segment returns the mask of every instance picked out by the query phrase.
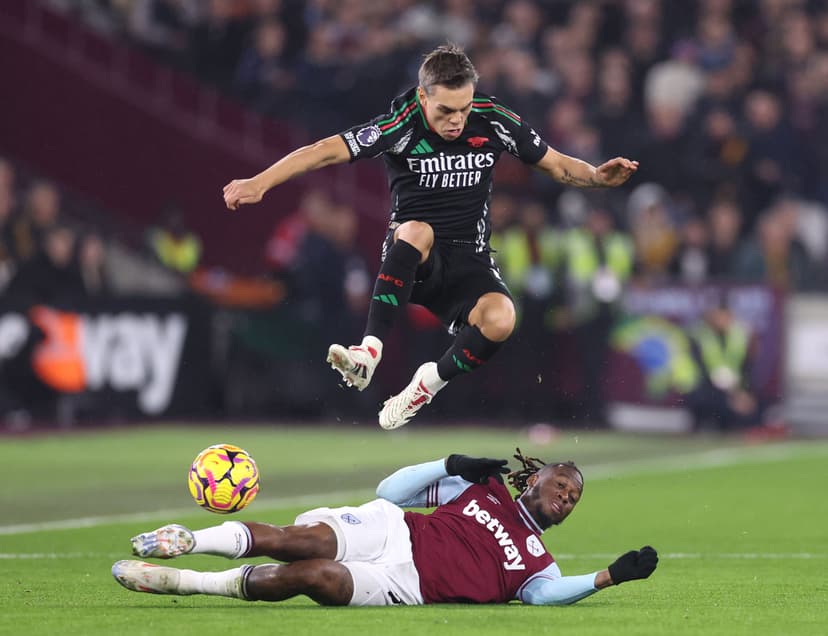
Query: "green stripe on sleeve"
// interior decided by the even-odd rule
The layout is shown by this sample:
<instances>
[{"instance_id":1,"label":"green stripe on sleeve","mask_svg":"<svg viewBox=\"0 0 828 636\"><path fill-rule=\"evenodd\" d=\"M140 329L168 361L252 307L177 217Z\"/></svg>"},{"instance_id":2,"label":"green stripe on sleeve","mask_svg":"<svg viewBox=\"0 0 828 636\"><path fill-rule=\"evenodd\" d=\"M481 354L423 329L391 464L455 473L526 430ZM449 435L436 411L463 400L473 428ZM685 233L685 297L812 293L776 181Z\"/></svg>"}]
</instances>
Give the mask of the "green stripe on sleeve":
<instances>
[{"instance_id":1,"label":"green stripe on sleeve","mask_svg":"<svg viewBox=\"0 0 828 636\"><path fill-rule=\"evenodd\" d=\"M498 114L508 119L518 125L521 125L521 121L516 119L503 109L495 107L483 108L477 108L473 107L471 111L480 113L489 112L493 112Z\"/></svg>"},{"instance_id":2,"label":"green stripe on sleeve","mask_svg":"<svg viewBox=\"0 0 828 636\"><path fill-rule=\"evenodd\" d=\"M385 125L391 122L399 116L405 109L409 107L416 98L416 95L406 102L393 112L388 118L378 121L376 125L380 126Z\"/></svg>"}]
</instances>

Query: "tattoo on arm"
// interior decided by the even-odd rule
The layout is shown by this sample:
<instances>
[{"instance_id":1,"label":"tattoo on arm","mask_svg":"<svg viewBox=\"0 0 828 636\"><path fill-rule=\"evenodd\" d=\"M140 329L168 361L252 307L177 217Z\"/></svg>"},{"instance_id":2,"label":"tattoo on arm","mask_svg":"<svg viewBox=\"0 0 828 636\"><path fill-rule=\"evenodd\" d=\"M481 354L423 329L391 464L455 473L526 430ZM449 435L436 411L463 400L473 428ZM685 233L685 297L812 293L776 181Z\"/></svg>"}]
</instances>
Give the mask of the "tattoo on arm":
<instances>
[{"instance_id":1,"label":"tattoo on arm","mask_svg":"<svg viewBox=\"0 0 828 636\"><path fill-rule=\"evenodd\" d=\"M602 184L596 182L591 178L585 178L574 175L568 169L564 168L562 174L559 179L560 182L577 187L600 187Z\"/></svg>"}]
</instances>

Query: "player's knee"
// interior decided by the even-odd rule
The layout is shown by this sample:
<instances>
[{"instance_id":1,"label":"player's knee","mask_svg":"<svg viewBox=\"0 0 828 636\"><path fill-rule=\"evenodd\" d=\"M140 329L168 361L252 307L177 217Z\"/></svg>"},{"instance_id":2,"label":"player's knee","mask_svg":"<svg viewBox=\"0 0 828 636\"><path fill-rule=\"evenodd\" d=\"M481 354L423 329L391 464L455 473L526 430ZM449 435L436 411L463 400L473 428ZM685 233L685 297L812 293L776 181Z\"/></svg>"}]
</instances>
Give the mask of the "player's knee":
<instances>
[{"instance_id":1,"label":"player's knee","mask_svg":"<svg viewBox=\"0 0 828 636\"><path fill-rule=\"evenodd\" d=\"M513 310L510 315L507 311L497 317L492 323L491 323L489 339L498 342L504 341L510 337L514 329L515 323L515 318Z\"/></svg>"},{"instance_id":2,"label":"player's knee","mask_svg":"<svg viewBox=\"0 0 828 636\"><path fill-rule=\"evenodd\" d=\"M401 224L395 231L395 240L402 239L416 248L426 257L434 242L434 233L430 224L419 221L408 221Z\"/></svg>"},{"instance_id":3,"label":"player's knee","mask_svg":"<svg viewBox=\"0 0 828 636\"><path fill-rule=\"evenodd\" d=\"M338 562L322 560L312 562L312 566L305 573L306 594L320 604L337 606L346 605L350 602L353 595L353 579L347 568Z\"/></svg>"},{"instance_id":4,"label":"player's knee","mask_svg":"<svg viewBox=\"0 0 828 636\"><path fill-rule=\"evenodd\" d=\"M269 600L278 598L277 590L279 586L280 569L285 566L274 564L255 565L247 576L245 588L246 595L246 599L251 601L260 600Z\"/></svg>"},{"instance_id":5,"label":"player's knee","mask_svg":"<svg viewBox=\"0 0 828 636\"><path fill-rule=\"evenodd\" d=\"M486 309L483 313L483 320L480 328L485 337L492 341L499 342L505 341L512 333L514 329L516 321L516 315L514 306L510 299L504 296L498 294L496 300L489 300Z\"/></svg>"}]
</instances>

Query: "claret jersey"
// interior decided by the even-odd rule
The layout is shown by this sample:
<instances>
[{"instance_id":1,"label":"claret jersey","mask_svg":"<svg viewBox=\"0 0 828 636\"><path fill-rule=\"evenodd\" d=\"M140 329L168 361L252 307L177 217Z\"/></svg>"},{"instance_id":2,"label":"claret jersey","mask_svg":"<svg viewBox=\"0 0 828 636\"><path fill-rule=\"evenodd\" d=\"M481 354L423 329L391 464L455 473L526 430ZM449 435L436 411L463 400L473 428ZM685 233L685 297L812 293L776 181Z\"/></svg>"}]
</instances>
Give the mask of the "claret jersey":
<instances>
[{"instance_id":1,"label":"claret jersey","mask_svg":"<svg viewBox=\"0 0 828 636\"><path fill-rule=\"evenodd\" d=\"M528 164L536 164L545 154L548 146L535 131L516 114L487 95L475 93L471 112L461 136L447 141L431 130L416 95L416 88L412 88L392 101L390 112L341 133L353 160L383 156L388 174L391 197L391 221L417 220L429 223L434 230L436 240L472 244L479 251L487 251L490 232L489 205L494 167L502 152L506 151Z\"/></svg>"},{"instance_id":2,"label":"claret jersey","mask_svg":"<svg viewBox=\"0 0 828 636\"><path fill-rule=\"evenodd\" d=\"M515 599L526 582L555 562L540 539L542 531L520 502L513 500L507 488L492 477L486 484L471 484L449 501L439 492L440 484L457 478L449 478L429 486L426 505L439 505L430 515L406 511L404 517L410 532L414 562L420 577L420 588L425 603L457 602L491 603L506 602Z\"/></svg>"}]
</instances>

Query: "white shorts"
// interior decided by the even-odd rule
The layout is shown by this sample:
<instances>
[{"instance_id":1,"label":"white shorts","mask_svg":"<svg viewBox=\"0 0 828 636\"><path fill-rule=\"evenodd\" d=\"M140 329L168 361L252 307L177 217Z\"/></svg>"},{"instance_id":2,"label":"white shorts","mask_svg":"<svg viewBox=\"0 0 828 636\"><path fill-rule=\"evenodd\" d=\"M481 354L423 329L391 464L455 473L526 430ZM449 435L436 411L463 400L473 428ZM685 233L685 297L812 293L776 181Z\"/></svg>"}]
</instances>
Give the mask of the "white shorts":
<instances>
[{"instance_id":1,"label":"white shorts","mask_svg":"<svg viewBox=\"0 0 828 636\"><path fill-rule=\"evenodd\" d=\"M349 605L423 605L418 573L414 565L409 531L401 508L383 499L378 499L357 507L319 508L300 514L295 521L296 525L322 522L334 529L337 539L337 559L351 572L355 591Z\"/></svg>"}]
</instances>

